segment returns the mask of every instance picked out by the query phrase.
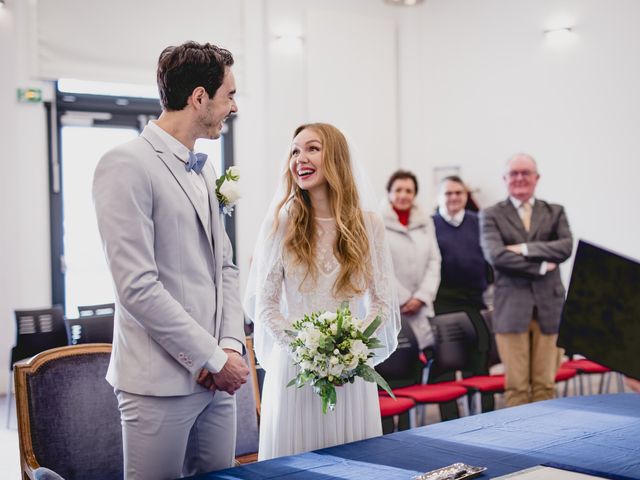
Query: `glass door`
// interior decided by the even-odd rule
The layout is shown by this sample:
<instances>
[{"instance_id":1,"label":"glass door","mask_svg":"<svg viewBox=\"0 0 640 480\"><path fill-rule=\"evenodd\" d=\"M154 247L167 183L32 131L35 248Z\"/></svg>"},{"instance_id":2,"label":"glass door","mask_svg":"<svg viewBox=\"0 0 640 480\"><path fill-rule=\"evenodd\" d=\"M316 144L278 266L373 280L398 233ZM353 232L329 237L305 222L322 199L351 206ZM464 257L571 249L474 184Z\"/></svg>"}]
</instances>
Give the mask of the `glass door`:
<instances>
[{"instance_id":1,"label":"glass door","mask_svg":"<svg viewBox=\"0 0 640 480\"><path fill-rule=\"evenodd\" d=\"M114 301L112 284L102 248L96 221L92 198L92 181L95 168L102 155L112 148L138 136L138 130L133 128L125 128L90 126L63 126L61 132L61 148L63 163L61 179L63 195L63 263L65 302L66 316L77 317L77 306L110 303Z\"/></svg>"}]
</instances>

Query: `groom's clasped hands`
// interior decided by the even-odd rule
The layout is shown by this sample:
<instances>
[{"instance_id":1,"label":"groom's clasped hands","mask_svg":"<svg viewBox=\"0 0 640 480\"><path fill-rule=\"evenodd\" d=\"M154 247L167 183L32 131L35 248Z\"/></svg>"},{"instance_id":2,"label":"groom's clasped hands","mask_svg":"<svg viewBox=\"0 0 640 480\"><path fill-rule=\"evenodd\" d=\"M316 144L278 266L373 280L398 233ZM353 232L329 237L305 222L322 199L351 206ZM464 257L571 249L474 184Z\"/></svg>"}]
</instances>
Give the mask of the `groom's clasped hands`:
<instances>
[{"instance_id":1,"label":"groom's clasped hands","mask_svg":"<svg viewBox=\"0 0 640 480\"><path fill-rule=\"evenodd\" d=\"M249 370L242 356L234 350L230 349L224 349L228 355L228 359L221 371L215 374L204 368L200 372L196 382L213 392L217 390L221 390L233 395L247 380Z\"/></svg>"}]
</instances>

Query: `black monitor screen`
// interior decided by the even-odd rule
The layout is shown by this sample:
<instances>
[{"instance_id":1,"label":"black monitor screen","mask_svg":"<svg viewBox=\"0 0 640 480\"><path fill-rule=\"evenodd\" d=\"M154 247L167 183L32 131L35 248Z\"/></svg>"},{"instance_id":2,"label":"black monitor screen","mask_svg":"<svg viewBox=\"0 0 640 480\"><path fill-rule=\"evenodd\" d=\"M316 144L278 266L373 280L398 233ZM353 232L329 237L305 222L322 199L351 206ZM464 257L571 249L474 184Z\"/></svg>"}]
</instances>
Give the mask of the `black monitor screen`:
<instances>
[{"instance_id":1,"label":"black monitor screen","mask_svg":"<svg viewBox=\"0 0 640 480\"><path fill-rule=\"evenodd\" d=\"M563 310L558 341L558 345L564 348L568 354L580 354L592 360L636 379L640 379L640 263L580 240L578 246L566 301Z\"/></svg>"}]
</instances>

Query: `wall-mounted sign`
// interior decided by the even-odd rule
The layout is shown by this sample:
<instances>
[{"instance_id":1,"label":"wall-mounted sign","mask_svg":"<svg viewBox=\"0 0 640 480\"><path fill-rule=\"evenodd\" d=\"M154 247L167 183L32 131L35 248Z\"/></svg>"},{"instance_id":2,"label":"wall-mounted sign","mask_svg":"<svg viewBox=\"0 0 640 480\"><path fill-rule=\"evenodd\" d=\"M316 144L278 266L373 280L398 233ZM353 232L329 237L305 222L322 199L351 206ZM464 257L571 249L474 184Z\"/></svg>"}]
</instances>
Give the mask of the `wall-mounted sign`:
<instances>
[{"instance_id":1,"label":"wall-mounted sign","mask_svg":"<svg viewBox=\"0 0 640 480\"><path fill-rule=\"evenodd\" d=\"M18 87L17 92L17 98L18 102L25 103L38 103L42 101L42 90L38 88L27 88L23 89Z\"/></svg>"}]
</instances>

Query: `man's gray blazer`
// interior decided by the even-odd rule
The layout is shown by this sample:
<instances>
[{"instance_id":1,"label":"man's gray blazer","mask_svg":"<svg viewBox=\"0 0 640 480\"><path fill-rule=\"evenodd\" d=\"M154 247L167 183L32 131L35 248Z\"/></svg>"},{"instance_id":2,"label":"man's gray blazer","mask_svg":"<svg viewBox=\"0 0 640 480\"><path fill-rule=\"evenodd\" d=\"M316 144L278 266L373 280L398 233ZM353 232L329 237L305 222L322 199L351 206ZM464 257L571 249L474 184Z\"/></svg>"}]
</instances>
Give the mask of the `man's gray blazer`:
<instances>
[{"instance_id":1,"label":"man's gray blazer","mask_svg":"<svg viewBox=\"0 0 640 480\"><path fill-rule=\"evenodd\" d=\"M562 206L535 199L529 232L525 231L522 221L511 201L508 199L480 212L481 244L486 260L493 266L495 273L495 282L493 328L496 333L521 333L527 331L534 307L537 307L537 319L543 334L554 334L558 332L561 312L565 296L565 290L561 282L559 268L540 276L540 269L542 260L559 264L569 258L572 252L573 243L572 236L564 210ZM505 246L526 243L528 250L527 257L509 251Z\"/></svg>"},{"instance_id":2,"label":"man's gray blazer","mask_svg":"<svg viewBox=\"0 0 640 480\"><path fill-rule=\"evenodd\" d=\"M233 264L231 245L225 232L215 193L215 172L211 162L207 162L202 172L209 193L211 229L205 223L202 206L183 162L177 158L151 129L146 128L139 137L106 153L100 161L94 174L93 193L99 229L108 263L115 284L116 306L113 346L107 379L114 388L135 394L159 396L184 395L204 390L196 382L194 377L218 347L218 342L225 337L236 339L244 345L243 315L239 297L238 268Z\"/></svg>"}]
</instances>

